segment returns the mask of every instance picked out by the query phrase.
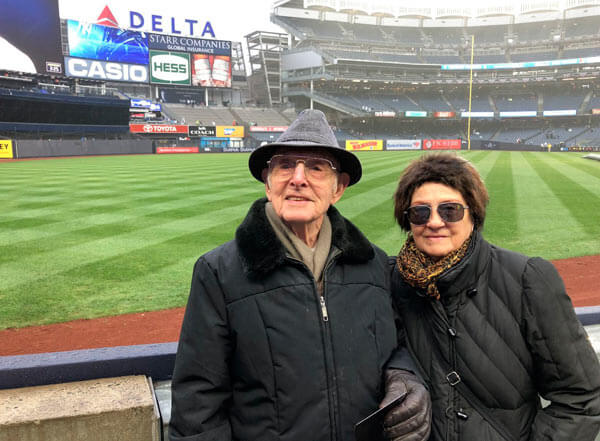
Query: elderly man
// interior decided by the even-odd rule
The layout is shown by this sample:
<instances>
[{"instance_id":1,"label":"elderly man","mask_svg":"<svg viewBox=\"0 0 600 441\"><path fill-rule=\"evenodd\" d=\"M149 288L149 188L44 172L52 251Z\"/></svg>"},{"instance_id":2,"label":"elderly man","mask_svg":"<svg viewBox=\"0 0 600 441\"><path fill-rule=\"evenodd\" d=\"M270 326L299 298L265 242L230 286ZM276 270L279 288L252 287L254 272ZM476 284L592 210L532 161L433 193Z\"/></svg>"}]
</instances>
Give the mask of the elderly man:
<instances>
[{"instance_id":1,"label":"elderly man","mask_svg":"<svg viewBox=\"0 0 600 441\"><path fill-rule=\"evenodd\" d=\"M195 265L190 295L182 327L172 384L171 440L260 441L354 441L354 425L383 404L406 392L407 398L387 412L385 434L388 439L417 441L428 438L430 406L428 393L410 372L391 367L404 367L398 346L390 293L387 257L333 207L348 186L359 181L362 171L358 157L340 147L322 112L305 109L275 143L260 147L251 154L248 164L252 175L265 184L266 198L255 202L231 241L202 256Z\"/></svg>"}]
</instances>

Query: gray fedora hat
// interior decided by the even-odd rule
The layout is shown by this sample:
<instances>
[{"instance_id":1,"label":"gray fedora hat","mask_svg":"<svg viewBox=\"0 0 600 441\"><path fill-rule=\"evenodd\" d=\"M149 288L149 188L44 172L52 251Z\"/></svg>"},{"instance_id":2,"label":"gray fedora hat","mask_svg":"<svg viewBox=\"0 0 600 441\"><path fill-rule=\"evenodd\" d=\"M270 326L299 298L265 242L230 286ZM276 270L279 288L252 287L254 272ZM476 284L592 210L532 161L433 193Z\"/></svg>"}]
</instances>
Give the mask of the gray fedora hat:
<instances>
[{"instance_id":1,"label":"gray fedora hat","mask_svg":"<svg viewBox=\"0 0 600 441\"><path fill-rule=\"evenodd\" d=\"M262 172L267 166L267 162L273 155L277 148L284 147L299 147L322 148L334 155L340 164L341 172L347 173L350 177L349 185L353 185L360 180L362 173L361 163L355 154L339 146L336 138L323 113L318 110L307 109L302 111L283 134L273 143L264 145L253 151L249 158L249 168L253 176L263 183Z\"/></svg>"}]
</instances>

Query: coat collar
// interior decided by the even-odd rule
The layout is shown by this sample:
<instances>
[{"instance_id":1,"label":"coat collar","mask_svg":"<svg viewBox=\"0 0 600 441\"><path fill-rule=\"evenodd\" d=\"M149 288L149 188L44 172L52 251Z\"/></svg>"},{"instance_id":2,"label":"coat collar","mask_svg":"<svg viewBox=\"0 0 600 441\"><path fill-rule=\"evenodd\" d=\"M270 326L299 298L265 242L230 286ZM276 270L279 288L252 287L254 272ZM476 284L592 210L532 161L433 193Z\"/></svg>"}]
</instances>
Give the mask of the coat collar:
<instances>
[{"instance_id":1,"label":"coat collar","mask_svg":"<svg viewBox=\"0 0 600 441\"><path fill-rule=\"evenodd\" d=\"M438 288L443 295L449 296L454 295L472 286L476 282L487 266L489 262L490 248L489 244L484 240L480 232L475 231L465 257L457 265L441 275L438 281Z\"/></svg>"},{"instance_id":2,"label":"coat collar","mask_svg":"<svg viewBox=\"0 0 600 441\"><path fill-rule=\"evenodd\" d=\"M254 202L244 220L237 229L235 238L246 272L260 276L266 275L284 262L286 255L285 248L277 238L266 216L265 211L266 197ZM341 251L340 260L349 263L364 263L374 257L374 249L364 235L350 222L342 216L336 208L331 205L327 213L332 226L332 245Z\"/></svg>"}]
</instances>

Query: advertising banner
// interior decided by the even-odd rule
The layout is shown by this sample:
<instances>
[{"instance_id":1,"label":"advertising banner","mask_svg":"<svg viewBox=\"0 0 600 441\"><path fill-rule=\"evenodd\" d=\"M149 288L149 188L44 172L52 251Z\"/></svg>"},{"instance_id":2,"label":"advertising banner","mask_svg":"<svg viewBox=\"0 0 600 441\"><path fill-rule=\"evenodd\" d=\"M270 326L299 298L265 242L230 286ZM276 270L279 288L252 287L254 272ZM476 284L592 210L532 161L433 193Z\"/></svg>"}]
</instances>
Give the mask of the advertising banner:
<instances>
[{"instance_id":1,"label":"advertising banner","mask_svg":"<svg viewBox=\"0 0 600 441\"><path fill-rule=\"evenodd\" d=\"M600 113L600 109L596 108L592 109L592 114L595 115L599 115Z\"/></svg>"},{"instance_id":2,"label":"advertising banner","mask_svg":"<svg viewBox=\"0 0 600 441\"><path fill-rule=\"evenodd\" d=\"M77 58L65 57L65 72L67 76L82 78L87 78L111 81L136 82L148 83L148 68L144 65L136 65L113 62L109 62Z\"/></svg>"},{"instance_id":3,"label":"advertising banner","mask_svg":"<svg viewBox=\"0 0 600 441\"><path fill-rule=\"evenodd\" d=\"M178 53L174 52L150 50L150 83L156 84L191 85L190 56L188 53Z\"/></svg>"},{"instance_id":4,"label":"advertising banner","mask_svg":"<svg viewBox=\"0 0 600 441\"><path fill-rule=\"evenodd\" d=\"M156 153L159 154L183 153L199 153L199 147L157 147L156 149Z\"/></svg>"},{"instance_id":5,"label":"advertising banner","mask_svg":"<svg viewBox=\"0 0 600 441\"><path fill-rule=\"evenodd\" d=\"M0 69L21 72L63 74L63 57L61 43L59 11L57 1L41 0L3 0L0 4Z\"/></svg>"},{"instance_id":6,"label":"advertising banner","mask_svg":"<svg viewBox=\"0 0 600 441\"><path fill-rule=\"evenodd\" d=\"M148 64L148 42L145 33L116 28L111 26L105 26L89 23L81 23L75 20L67 20L67 28L69 55L73 57L135 64Z\"/></svg>"},{"instance_id":7,"label":"advertising banner","mask_svg":"<svg viewBox=\"0 0 600 441\"><path fill-rule=\"evenodd\" d=\"M0 158L3 159L10 159L14 157L13 155L13 151L12 140L0 140Z\"/></svg>"},{"instance_id":8,"label":"advertising banner","mask_svg":"<svg viewBox=\"0 0 600 441\"><path fill-rule=\"evenodd\" d=\"M148 44L150 49L156 49L166 51L188 52L197 54L220 55L231 56L231 52L232 46L231 41L201 39L189 37L157 34L148 34Z\"/></svg>"},{"instance_id":9,"label":"advertising banner","mask_svg":"<svg viewBox=\"0 0 600 441\"><path fill-rule=\"evenodd\" d=\"M423 150L461 150L461 139L423 139Z\"/></svg>"},{"instance_id":10,"label":"advertising banner","mask_svg":"<svg viewBox=\"0 0 600 441\"><path fill-rule=\"evenodd\" d=\"M386 140L386 150L421 150L421 140L403 140L400 139L396 140Z\"/></svg>"},{"instance_id":11,"label":"advertising banner","mask_svg":"<svg viewBox=\"0 0 600 441\"><path fill-rule=\"evenodd\" d=\"M396 113L392 111L375 111L374 114L377 117L395 117L396 115Z\"/></svg>"},{"instance_id":12,"label":"advertising banner","mask_svg":"<svg viewBox=\"0 0 600 441\"><path fill-rule=\"evenodd\" d=\"M499 112L499 116L502 117L536 117L538 112L534 111L501 111L503 112Z\"/></svg>"},{"instance_id":13,"label":"advertising banner","mask_svg":"<svg viewBox=\"0 0 600 441\"><path fill-rule=\"evenodd\" d=\"M427 112L425 111L406 111L405 113L405 117L427 117Z\"/></svg>"},{"instance_id":14,"label":"advertising banner","mask_svg":"<svg viewBox=\"0 0 600 441\"><path fill-rule=\"evenodd\" d=\"M158 124L130 124L130 132L133 133L161 134L188 134L188 125L180 125Z\"/></svg>"},{"instance_id":15,"label":"advertising banner","mask_svg":"<svg viewBox=\"0 0 600 441\"><path fill-rule=\"evenodd\" d=\"M150 0L129 0L125 1L117 0L57 0L60 11L60 18L77 20L82 22L103 24L120 28L152 33L190 36L200 38L217 38L217 30L223 30L229 23L226 15L215 28L206 9L188 2L178 1ZM53 2L56 8L57 1L38 0L41 4ZM17 2L24 8L23 2L28 4L28 0ZM236 13L232 9L229 14Z\"/></svg>"},{"instance_id":16,"label":"advertising banner","mask_svg":"<svg viewBox=\"0 0 600 441\"><path fill-rule=\"evenodd\" d=\"M213 126L189 126L189 136L192 137L203 137L208 136L212 137L216 136L216 128Z\"/></svg>"},{"instance_id":17,"label":"advertising banner","mask_svg":"<svg viewBox=\"0 0 600 441\"><path fill-rule=\"evenodd\" d=\"M192 72L192 85L204 87L223 87L230 88L232 79L231 57L226 55L191 54Z\"/></svg>"},{"instance_id":18,"label":"advertising banner","mask_svg":"<svg viewBox=\"0 0 600 441\"><path fill-rule=\"evenodd\" d=\"M434 117L437 118L451 118L455 117L455 112L447 111L441 111L437 112L434 112Z\"/></svg>"},{"instance_id":19,"label":"advertising banner","mask_svg":"<svg viewBox=\"0 0 600 441\"><path fill-rule=\"evenodd\" d=\"M383 150L383 140L346 140L346 150L358 151L359 150Z\"/></svg>"},{"instance_id":20,"label":"advertising banner","mask_svg":"<svg viewBox=\"0 0 600 441\"><path fill-rule=\"evenodd\" d=\"M244 126L216 126L216 137L225 137L232 138L230 137L243 138L244 136Z\"/></svg>"},{"instance_id":21,"label":"advertising banner","mask_svg":"<svg viewBox=\"0 0 600 441\"><path fill-rule=\"evenodd\" d=\"M575 116L576 114L576 109L569 109L567 110L551 110L543 111L543 116Z\"/></svg>"},{"instance_id":22,"label":"advertising banner","mask_svg":"<svg viewBox=\"0 0 600 441\"><path fill-rule=\"evenodd\" d=\"M249 130L251 131L249 132L285 132L288 128L288 126L250 126Z\"/></svg>"},{"instance_id":23,"label":"advertising banner","mask_svg":"<svg viewBox=\"0 0 600 441\"><path fill-rule=\"evenodd\" d=\"M494 116L494 112L473 112L463 111L465 112L461 112L461 117L465 118L466 117L476 117L489 118L493 118Z\"/></svg>"}]
</instances>

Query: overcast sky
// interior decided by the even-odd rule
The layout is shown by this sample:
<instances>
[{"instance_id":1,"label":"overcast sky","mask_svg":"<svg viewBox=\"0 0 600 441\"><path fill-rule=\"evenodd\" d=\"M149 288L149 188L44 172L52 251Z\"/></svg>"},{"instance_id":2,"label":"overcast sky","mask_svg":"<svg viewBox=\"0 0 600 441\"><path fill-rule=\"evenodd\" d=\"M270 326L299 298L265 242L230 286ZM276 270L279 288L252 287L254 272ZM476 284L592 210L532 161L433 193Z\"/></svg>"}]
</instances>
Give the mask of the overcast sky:
<instances>
[{"instance_id":1,"label":"overcast sky","mask_svg":"<svg viewBox=\"0 0 600 441\"><path fill-rule=\"evenodd\" d=\"M207 20L211 21L213 28L218 39L238 41L245 41L245 35L255 31L284 32L281 28L271 23L269 18L273 1L269 0L236 1L232 0L217 0L213 1L205 1L201 2L202 17Z\"/></svg>"}]
</instances>

